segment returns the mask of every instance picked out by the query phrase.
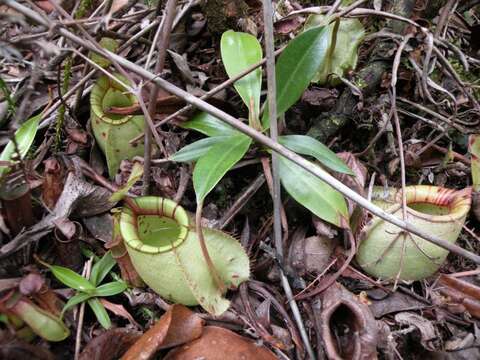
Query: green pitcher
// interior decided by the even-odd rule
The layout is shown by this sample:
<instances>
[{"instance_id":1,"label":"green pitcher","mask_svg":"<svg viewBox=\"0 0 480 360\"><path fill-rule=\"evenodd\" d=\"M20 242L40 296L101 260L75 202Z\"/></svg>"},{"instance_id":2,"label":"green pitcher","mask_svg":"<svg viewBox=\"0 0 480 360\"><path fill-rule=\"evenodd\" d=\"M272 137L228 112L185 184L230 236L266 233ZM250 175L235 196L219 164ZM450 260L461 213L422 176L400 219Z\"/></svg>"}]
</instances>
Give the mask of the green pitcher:
<instances>
[{"instance_id":1,"label":"green pitcher","mask_svg":"<svg viewBox=\"0 0 480 360\"><path fill-rule=\"evenodd\" d=\"M149 196L136 198L122 209L120 217L120 230L135 269L145 282L149 286L163 297L171 301L187 305L200 305L209 312L216 315L223 313L229 306L229 301L225 299L212 278L208 267L202 253L199 240L192 221L186 211L180 206L171 200L158 197ZM227 288L235 288L249 277L249 259L241 245L237 240L225 233L220 231L204 228L203 232L209 254L217 271Z\"/></svg>"}]
</instances>

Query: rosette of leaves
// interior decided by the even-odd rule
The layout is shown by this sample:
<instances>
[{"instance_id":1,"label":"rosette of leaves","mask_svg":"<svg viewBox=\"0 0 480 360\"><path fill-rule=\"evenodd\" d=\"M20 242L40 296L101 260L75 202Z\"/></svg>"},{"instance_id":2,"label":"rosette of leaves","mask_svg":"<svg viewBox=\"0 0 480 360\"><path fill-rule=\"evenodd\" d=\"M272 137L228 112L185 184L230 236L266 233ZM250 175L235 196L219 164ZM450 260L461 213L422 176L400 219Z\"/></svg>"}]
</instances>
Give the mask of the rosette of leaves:
<instances>
[{"instance_id":1,"label":"rosette of leaves","mask_svg":"<svg viewBox=\"0 0 480 360\"><path fill-rule=\"evenodd\" d=\"M325 26L327 34L326 40L328 48L326 60L318 67L318 71L311 81L323 85L337 85L341 83L339 77L343 77L347 72L356 68L358 57L358 48L364 37L365 31L363 26L359 19L353 19L343 18ZM329 20L325 15L310 15L305 24L304 29L307 30L325 23Z\"/></svg>"},{"instance_id":2,"label":"rosette of leaves","mask_svg":"<svg viewBox=\"0 0 480 360\"><path fill-rule=\"evenodd\" d=\"M112 178L118 170L121 161L125 159L131 159L136 156L143 156L144 150L144 146L143 142L130 144L129 140L144 132L144 115L124 115L109 113L109 109L113 107L117 108L128 107L132 106L135 102L135 96L127 91L127 89L120 83L129 84L129 81L123 76L119 74L114 74L115 78L119 80L120 82L114 80L106 75L99 78L92 89L90 98L91 112L91 127L96 140L100 148L104 153L106 158L109 176Z\"/></svg>"},{"instance_id":3,"label":"rosette of leaves","mask_svg":"<svg viewBox=\"0 0 480 360\"><path fill-rule=\"evenodd\" d=\"M63 267L44 263L52 272L58 281L73 289L77 290L77 294L70 298L62 310L62 314L73 307L81 303L86 302L94 313L100 324L106 329L110 328L111 324L110 318L105 308L98 298L102 297L106 297L119 294L126 290L127 286L124 281L113 281L105 284L101 284L105 278L110 272L116 263L109 251L99 260L98 260L92 268L90 276L88 279L67 268Z\"/></svg>"},{"instance_id":4,"label":"rosette of leaves","mask_svg":"<svg viewBox=\"0 0 480 360\"><path fill-rule=\"evenodd\" d=\"M200 113L181 125L182 127L200 132L208 137L188 145L172 156L170 160L186 162L197 161L192 177L198 204L202 204L207 195L230 169L245 155L252 145L251 139L218 119L206 113ZM313 27L299 35L289 43L277 60L276 67L277 91L277 111L279 116L283 114L299 99L326 59L330 36L325 27ZM280 157L279 162L281 183L292 197L319 217L340 227L348 226L348 213L345 200L341 194L324 182L284 157ZM244 71L262 59L262 51L258 40L252 35L231 30L224 33L221 40L221 54L223 63L229 77L233 77ZM351 174L351 170L336 155L320 142L310 137L302 135L280 136L278 141L291 150L319 161L322 165L334 171ZM269 126L268 105L259 121L260 95L262 82L261 69L258 69L233 84L248 109L249 125L258 130L267 130Z\"/></svg>"},{"instance_id":5,"label":"rosette of leaves","mask_svg":"<svg viewBox=\"0 0 480 360\"><path fill-rule=\"evenodd\" d=\"M120 231L134 267L145 283L163 297L174 302L190 306L199 304L211 314L220 315L229 307L229 302L221 291L212 277L207 263L202 251L199 239L189 215L183 208L171 200L158 197L148 196L128 200L120 215ZM205 228L202 231L209 254L218 275L226 288L235 288L248 279L250 269L248 256L238 241L224 232Z\"/></svg>"}]
</instances>

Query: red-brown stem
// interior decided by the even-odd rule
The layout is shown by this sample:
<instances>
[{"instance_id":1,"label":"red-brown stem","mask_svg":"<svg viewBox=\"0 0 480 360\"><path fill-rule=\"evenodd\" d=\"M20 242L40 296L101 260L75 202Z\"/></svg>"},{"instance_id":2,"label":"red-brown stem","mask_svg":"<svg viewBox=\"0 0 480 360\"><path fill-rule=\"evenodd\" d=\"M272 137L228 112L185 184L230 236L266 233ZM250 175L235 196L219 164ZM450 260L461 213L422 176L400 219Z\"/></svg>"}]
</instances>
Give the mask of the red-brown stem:
<instances>
[{"instance_id":1,"label":"red-brown stem","mask_svg":"<svg viewBox=\"0 0 480 360\"><path fill-rule=\"evenodd\" d=\"M201 218L203 206L203 201L197 204L197 208L196 212L195 221L196 231L198 235L202 252L206 262L211 275L220 291L222 294L226 292L225 286L223 282L220 278L217 272L209 254L208 251L203 234L201 223Z\"/></svg>"}]
</instances>

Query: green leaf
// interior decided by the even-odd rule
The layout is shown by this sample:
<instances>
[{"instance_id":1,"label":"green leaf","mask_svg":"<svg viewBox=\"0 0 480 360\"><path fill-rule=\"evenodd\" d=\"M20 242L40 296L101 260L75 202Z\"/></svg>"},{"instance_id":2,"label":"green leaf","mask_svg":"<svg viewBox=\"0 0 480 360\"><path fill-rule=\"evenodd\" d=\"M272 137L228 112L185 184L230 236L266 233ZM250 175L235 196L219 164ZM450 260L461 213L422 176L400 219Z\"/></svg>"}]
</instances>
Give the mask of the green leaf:
<instances>
[{"instance_id":1,"label":"green leaf","mask_svg":"<svg viewBox=\"0 0 480 360\"><path fill-rule=\"evenodd\" d=\"M114 203L119 201L123 199L127 194L131 187L142 177L143 173L143 165L137 162L135 162L133 166L132 170L126 184L121 188L112 194L109 200Z\"/></svg>"},{"instance_id":2,"label":"green leaf","mask_svg":"<svg viewBox=\"0 0 480 360\"><path fill-rule=\"evenodd\" d=\"M237 32L230 30L223 33L221 40L221 56L226 71L229 77L232 78L244 71L253 65L261 61L263 56L261 46L257 38L247 33ZM262 73L261 66L241 79L235 82L234 86L244 102L249 109L251 123L258 120L260 108L260 97L262 78Z\"/></svg>"},{"instance_id":3,"label":"green leaf","mask_svg":"<svg viewBox=\"0 0 480 360\"><path fill-rule=\"evenodd\" d=\"M92 269L90 277L90 281L94 286L98 286L103 280L113 267L116 263L109 250L98 262L96 262Z\"/></svg>"},{"instance_id":4,"label":"green leaf","mask_svg":"<svg viewBox=\"0 0 480 360\"><path fill-rule=\"evenodd\" d=\"M251 143L251 139L244 135L240 135L227 138L224 141L212 146L210 150L197 162L193 173L193 183L197 199L197 203L201 203L207 195L223 177L227 171L237 163L245 154L248 150Z\"/></svg>"},{"instance_id":5,"label":"green leaf","mask_svg":"<svg viewBox=\"0 0 480 360\"><path fill-rule=\"evenodd\" d=\"M185 122L180 125L182 128L194 130L211 137L218 136L226 136L237 135L242 134L236 130L229 125L222 121L205 112L201 112L196 115L190 120Z\"/></svg>"},{"instance_id":6,"label":"green leaf","mask_svg":"<svg viewBox=\"0 0 480 360\"><path fill-rule=\"evenodd\" d=\"M63 314L68 310L77 305L86 301L92 297L93 296L92 294L82 293L78 293L69 299L62 310L61 318L62 316L63 318Z\"/></svg>"},{"instance_id":7,"label":"green leaf","mask_svg":"<svg viewBox=\"0 0 480 360\"><path fill-rule=\"evenodd\" d=\"M94 295L97 296L103 297L104 296L112 296L121 293L127 289L127 286L125 282L121 281L116 281L108 283L107 283L100 286L94 291Z\"/></svg>"},{"instance_id":8,"label":"green leaf","mask_svg":"<svg viewBox=\"0 0 480 360\"><path fill-rule=\"evenodd\" d=\"M111 326L111 321L109 316L105 308L98 298L92 298L88 300L88 303L90 307L95 314L96 317L99 322L105 329L109 329Z\"/></svg>"},{"instance_id":9,"label":"green leaf","mask_svg":"<svg viewBox=\"0 0 480 360\"><path fill-rule=\"evenodd\" d=\"M178 162L187 162L196 161L208 152L212 146L220 142L224 142L226 138L232 137L230 136L213 136L215 137L210 137L199 140L191 144L185 146L169 158L170 160Z\"/></svg>"},{"instance_id":10,"label":"green leaf","mask_svg":"<svg viewBox=\"0 0 480 360\"><path fill-rule=\"evenodd\" d=\"M116 53L117 50L119 46L119 43L114 39L106 37L102 37L99 43L99 44L102 48L110 51L111 52ZM101 67L103 68L107 68L111 63L111 61L102 56L97 54L93 52L90 52L89 56L91 60Z\"/></svg>"},{"instance_id":11,"label":"green leaf","mask_svg":"<svg viewBox=\"0 0 480 360\"><path fill-rule=\"evenodd\" d=\"M474 134L469 136L469 151L471 155L471 171L473 190L476 191L480 191L480 134Z\"/></svg>"},{"instance_id":12,"label":"green leaf","mask_svg":"<svg viewBox=\"0 0 480 360\"><path fill-rule=\"evenodd\" d=\"M27 153L34 140L35 136L37 132L41 114L38 114L25 122L15 133L15 140L17 144L20 155L20 158L23 158ZM0 161L10 161L12 157L15 152L15 146L13 141L9 141L0 156ZM0 177L4 175L8 170L10 166L0 166Z\"/></svg>"},{"instance_id":13,"label":"green leaf","mask_svg":"<svg viewBox=\"0 0 480 360\"><path fill-rule=\"evenodd\" d=\"M84 292L90 293L95 290L95 286L85 278L73 271L67 268L59 266L53 265L49 265L49 267L55 277L61 282L67 286L76 290Z\"/></svg>"},{"instance_id":14,"label":"green leaf","mask_svg":"<svg viewBox=\"0 0 480 360\"><path fill-rule=\"evenodd\" d=\"M358 19L350 19L342 18L339 22L335 44L332 43L332 37L335 23L328 24L327 28L329 43L329 47L334 46L333 51L329 59L319 66L318 70L312 81L324 85L324 84L337 85L341 82L336 76L332 77L332 75L344 76L346 72L356 68L358 57L358 47L364 38L365 32L363 25ZM305 30L322 24L326 18L324 15L311 15L307 20L305 24Z\"/></svg>"},{"instance_id":15,"label":"green leaf","mask_svg":"<svg viewBox=\"0 0 480 360\"><path fill-rule=\"evenodd\" d=\"M301 96L312 80L319 68L321 64L325 61L329 43L328 33L324 27L316 27L302 33L292 40L289 43L278 59L276 65L277 107L277 115L279 116L286 112ZM269 122L268 105L263 113L262 122L264 128L269 128Z\"/></svg>"},{"instance_id":16,"label":"green leaf","mask_svg":"<svg viewBox=\"0 0 480 360\"><path fill-rule=\"evenodd\" d=\"M345 227L348 217L348 212L345 200L342 195L330 186L296 164L282 156L279 156L279 173L281 182L285 189L294 199L320 218L337 226L341 227ZM319 167L322 172L323 170Z\"/></svg>"},{"instance_id":17,"label":"green leaf","mask_svg":"<svg viewBox=\"0 0 480 360\"><path fill-rule=\"evenodd\" d=\"M316 159L324 165L332 170L351 175L355 175L352 171L336 154L323 144L317 140L309 136L303 135L288 135L279 137L279 142L286 147L297 153L314 157Z\"/></svg>"}]
</instances>

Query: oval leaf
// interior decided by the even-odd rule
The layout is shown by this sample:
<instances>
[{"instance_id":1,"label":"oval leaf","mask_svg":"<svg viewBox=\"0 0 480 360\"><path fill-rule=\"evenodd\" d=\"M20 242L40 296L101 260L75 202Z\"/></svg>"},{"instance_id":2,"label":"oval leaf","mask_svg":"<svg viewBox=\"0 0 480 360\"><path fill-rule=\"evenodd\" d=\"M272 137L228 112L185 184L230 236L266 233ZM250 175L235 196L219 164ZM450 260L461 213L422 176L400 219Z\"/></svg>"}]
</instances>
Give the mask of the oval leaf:
<instances>
[{"instance_id":1,"label":"oval leaf","mask_svg":"<svg viewBox=\"0 0 480 360\"><path fill-rule=\"evenodd\" d=\"M105 308L98 298L92 298L88 300L88 303L90 307L94 313L96 317L99 322L105 329L109 329L111 326L111 321L109 316Z\"/></svg>"},{"instance_id":2,"label":"oval leaf","mask_svg":"<svg viewBox=\"0 0 480 360\"><path fill-rule=\"evenodd\" d=\"M96 296L112 296L121 293L127 289L127 286L125 282L121 281L116 281L108 283L107 283L100 286L95 290L93 294Z\"/></svg>"},{"instance_id":3,"label":"oval leaf","mask_svg":"<svg viewBox=\"0 0 480 360\"><path fill-rule=\"evenodd\" d=\"M333 52L330 53L330 58L321 65L318 70L312 81L321 84L327 84L336 85L342 82L336 77L329 76L331 75L343 76L349 70L355 69L358 57L357 53L358 47L364 38L365 32L363 25L358 19L340 19L335 44L332 44L332 34L334 27L333 23L327 26L329 34L329 46L334 46ZM309 29L322 23L327 17L323 15L312 15L307 20L305 24L305 29Z\"/></svg>"},{"instance_id":4,"label":"oval leaf","mask_svg":"<svg viewBox=\"0 0 480 360\"><path fill-rule=\"evenodd\" d=\"M339 227L344 227L348 216L348 212L345 200L342 195L330 186L296 164L282 156L279 156L279 173L281 182L287 191L294 199L320 218Z\"/></svg>"},{"instance_id":5,"label":"oval leaf","mask_svg":"<svg viewBox=\"0 0 480 360\"><path fill-rule=\"evenodd\" d=\"M109 251L97 262L96 262L92 269L90 277L90 281L94 286L98 286L113 267L116 263L110 251Z\"/></svg>"},{"instance_id":6,"label":"oval leaf","mask_svg":"<svg viewBox=\"0 0 480 360\"><path fill-rule=\"evenodd\" d=\"M317 140L309 136L303 135L288 135L279 137L279 142L286 147L295 152L304 155L312 156L324 165L332 170L350 175L354 175L351 169L332 151L326 146Z\"/></svg>"},{"instance_id":7,"label":"oval leaf","mask_svg":"<svg viewBox=\"0 0 480 360\"><path fill-rule=\"evenodd\" d=\"M324 27L316 27L306 31L299 35L290 42L279 57L276 65L277 105L277 115L279 116L286 112L301 96L312 80L319 68L321 64L325 61L329 43L328 33ZM269 127L269 122L268 107L266 106L262 119L262 123L265 129Z\"/></svg>"},{"instance_id":8,"label":"oval leaf","mask_svg":"<svg viewBox=\"0 0 480 360\"><path fill-rule=\"evenodd\" d=\"M170 160L178 162L189 162L197 160L208 152L212 146L220 142L225 141L226 136L213 136L215 137L210 137L199 140L191 144L185 146L177 152L170 157Z\"/></svg>"},{"instance_id":9,"label":"oval leaf","mask_svg":"<svg viewBox=\"0 0 480 360\"><path fill-rule=\"evenodd\" d=\"M67 286L76 290L84 292L90 292L95 290L95 286L86 279L80 275L73 271L67 268L54 265L49 266L49 267L55 277L61 282Z\"/></svg>"},{"instance_id":10,"label":"oval leaf","mask_svg":"<svg viewBox=\"0 0 480 360\"><path fill-rule=\"evenodd\" d=\"M196 164L193 174L193 182L198 204L201 203L206 196L216 185L223 177L227 171L241 159L248 150L251 143L251 139L243 135L227 137L225 140L213 146Z\"/></svg>"},{"instance_id":11,"label":"oval leaf","mask_svg":"<svg viewBox=\"0 0 480 360\"><path fill-rule=\"evenodd\" d=\"M221 55L224 66L227 73L230 78L234 77L262 60L262 49L260 44L256 37L247 33L237 32L230 30L222 34L221 43ZM250 117L254 119L258 119L260 106L260 97L262 77L262 73L261 66L241 79L235 82L234 86L244 102L249 109Z\"/></svg>"},{"instance_id":12,"label":"oval leaf","mask_svg":"<svg viewBox=\"0 0 480 360\"><path fill-rule=\"evenodd\" d=\"M31 118L24 123L15 133L15 140L17 144L20 158L23 158L27 153L31 146L33 142L38 129L39 122L41 117L41 113ZM0 156L0 161L10 161L12 157L15 152L15 146L13 141L9 141ZM0 177L4 175L8 171L9 167L7 166L0 166Z\"/></svg>"},{"instance_id":13,"label":"oval leaf","mask_svg":"<svg viewBox=\"0 0 480 360\"><path fill-rule=\"evenodd\" d=\"M211 137L218 136L223 136L240 135L241 133L236 130L229 125L222 121L205 112L201 112L196 115L190 120L179 125L183 128L194 130Z\"/></svg>"},{"instance_id":14,"label":"oval leaf","mask_svg":"<svg viewBox=\"0 0 480 360\"><path fill-rule=\"evenodd\" d=\"M69 299L62 310L62 317L65 312L71 308L90 299L93 295L91 294L83 293L79 293Z\"/></svg>"}]
</instances>

